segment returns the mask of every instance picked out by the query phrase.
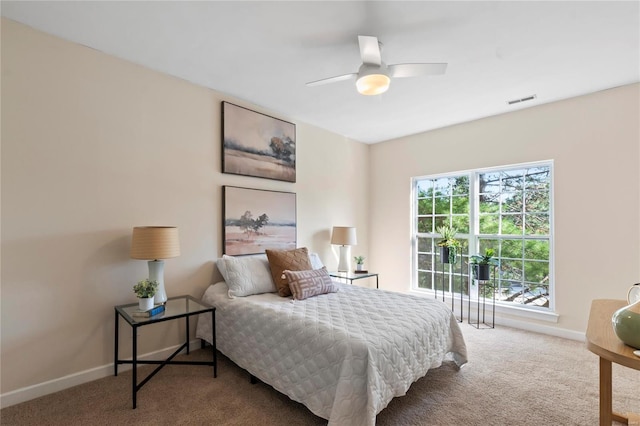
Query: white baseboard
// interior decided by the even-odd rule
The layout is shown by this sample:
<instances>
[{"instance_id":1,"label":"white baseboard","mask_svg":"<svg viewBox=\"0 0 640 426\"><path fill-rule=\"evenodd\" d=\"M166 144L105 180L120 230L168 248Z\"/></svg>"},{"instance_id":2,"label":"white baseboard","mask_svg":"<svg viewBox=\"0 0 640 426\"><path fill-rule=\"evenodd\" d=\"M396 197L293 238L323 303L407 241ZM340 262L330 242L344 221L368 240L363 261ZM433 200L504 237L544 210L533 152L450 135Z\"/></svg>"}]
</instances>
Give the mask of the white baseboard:
<instances>
[{"instance_id":1,"label":"white baseboard","mask_svg":"<svg viewBox=\"0 0 640 426\"><path fill-rule=\"evenodd\" d=\"M558 315L554 314L551 315L547 314L547 318L541 317L538 312L528 312L524 310L518 312L513 309L509 310L502 307L496 306L496 312L495 321L496 325L500 325L562 338L584 342L586 338L585 333L564 328L526 321L529 318L551 322L557 322ZM473 322L477 319L477 308L472 305L471 312L467 312ZM526 319L522 320L512 317L506 318L500 315L501 314L515 314ZM488 307L485 313L490 325L491 313L491 307Z\"/></svg>"},{"instance_id":2,"label":"white baseboard","mask_svg":"<svg viewBox=\"0 0 640 426\"><path fill-rule=\"evenodd\" d=\"M72 387L78 385L113 375L115 366L111 363L109 364L97 367L38 384L29 386L2 394L0 394L0 408L4 408ZM166 358L172 354L180 345L175 346L144 354L139 356L140 360ZM191 341L189 346L190 350L196 350L201 348L200 338ZM118 371L129 371L132 367L128 364L118 365Z\"/></svg>"},{"instance_id":3,"label":"white baseboard","mask_svg":"<svg viewBox=\"0 0 640 426\"><path fill-rule=\"evenodd\" d=\"M500 306L496 304L495 311L495 323L499 325L510 327L543 334L584 342L586 338L585 333L558 327L545 325L538 322L533 323L525 320L529 319L553 323L557 323L559 318L558 314L519 308L508 306ZM465 314L470 315L473 322L477 314L477 302L473 300L470 307L472 312L468 312L468 300L464 298ZM411 291L410 294L417 295L422 297L433 298L433 292L419 291ZM489 318L491 314L491 307L487 306L485 313ZM449 305L451 302L450 295L445 295L445 302ZM459 303L454 310L454 314L459 314ZM500 315L509 315L508 319ZM513 317L516 316L524 319L522 320ZM457 297L455 302L460 303Z\"/></svg>"},{"instance_id":4,"label":"white baseboard","mask_svg":"<svg viewBox=\"0 0 640 426\"><path fill-rule=\"evenodd\" d=\"M508 327L510 327L557 337L584 342L586 337L584 332L580 332L562 328L543 325L512 319L507 319L496 317L496 324Z\"/></svg>"}]
</instances>

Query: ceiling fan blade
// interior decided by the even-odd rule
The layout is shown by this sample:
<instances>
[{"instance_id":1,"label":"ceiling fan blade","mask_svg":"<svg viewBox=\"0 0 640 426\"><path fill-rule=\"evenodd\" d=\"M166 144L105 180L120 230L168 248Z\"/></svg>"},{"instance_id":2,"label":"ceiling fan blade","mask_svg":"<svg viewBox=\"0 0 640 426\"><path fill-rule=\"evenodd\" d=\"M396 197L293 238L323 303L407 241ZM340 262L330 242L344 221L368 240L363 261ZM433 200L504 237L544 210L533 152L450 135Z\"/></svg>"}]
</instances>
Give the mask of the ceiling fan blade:
<instances>
[{"instance_id":1,"label":"ceiling fan blade","mask_svg":"<svg viewBox=\"0 0 640 426\"><path fill-rule=\"evenodd\" d=\"M396 78L411 77L429 75L435 75L444 74L447 67L447 63L405 63L401 64L389 65L388 68L390 77Z\"/></svg>"},{"instance_id":2,"label":"ceiling fan blade","mask_svg":"<svg viewBox=\"0 0 640 426\"><path fill-rule=\"evenodd\" d=\"M305 85L310 87L336 82L348 80L356 77L358 73L350 73L352 74L348 74L332 77L319 80L306 83L307 84Z\"/></svg>"},{"instance_id":3,"label":"ceiling fan blade","mask_svg":"<svg viewBox=\"0 0 640 426\"><path fill-rule=\"evenodd\" d=\"M358 36L361 58L363 63L366 64L381 65L381 55L379 43L377 37L369 36Z\"/></svg>"}]
</instances>

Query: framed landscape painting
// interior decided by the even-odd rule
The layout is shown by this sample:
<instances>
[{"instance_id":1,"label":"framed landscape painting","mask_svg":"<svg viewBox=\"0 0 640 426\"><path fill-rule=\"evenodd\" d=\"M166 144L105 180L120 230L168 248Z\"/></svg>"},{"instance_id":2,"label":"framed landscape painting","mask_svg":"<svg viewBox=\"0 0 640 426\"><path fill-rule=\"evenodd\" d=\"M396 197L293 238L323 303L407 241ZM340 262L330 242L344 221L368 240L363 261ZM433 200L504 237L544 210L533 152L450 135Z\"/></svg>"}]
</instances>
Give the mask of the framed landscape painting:
<instances>
[{"instance_id":1,"label":"framed landscape painting","mask_svg":"<svg viewBox=\"0 0 640 426\"><path fill-rule=\"evenodd\" d=\"M272 117L226 102L222 102L222 173L236 174L292 182L296 182L296 133L295 124Z\"/></svg>"},{"instance_id":2,"label":"framed landscape painting","mask_svg":"<svg viewBox=\"0 0 640 426\"><path fill-rule=\"evenodd\" d=\"M223 186L223 253L229 255L244 255L262 253L267 249L295 249L297 244L296 231L296 193L252 189L229 186Z\"/></svg>"}]
</instances>

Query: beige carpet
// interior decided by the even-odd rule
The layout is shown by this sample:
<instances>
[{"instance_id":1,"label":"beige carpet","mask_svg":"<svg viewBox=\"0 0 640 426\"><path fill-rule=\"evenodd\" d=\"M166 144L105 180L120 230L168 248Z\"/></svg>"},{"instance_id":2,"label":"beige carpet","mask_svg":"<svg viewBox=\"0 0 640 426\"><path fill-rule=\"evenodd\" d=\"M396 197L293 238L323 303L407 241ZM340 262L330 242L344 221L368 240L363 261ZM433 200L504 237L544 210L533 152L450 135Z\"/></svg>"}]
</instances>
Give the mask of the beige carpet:
<instances>
[{"instance_id":1,"label":"beige carpet","mask_svg":"<svg viewBox=\"0 0 640 426\"><path fill-rule=\"evenodd\" d=\"M598 358L587 350L583 343L502 327L480 331L463 323L462 328L467 341L470 362L458 372L453 362L447 362L412 385L407 395L395 399L377 416L377 425L598 425ZM306 408L262 383L251 385L245 372L222 355L219 359L218 379L212 379L211 368L198 366L167 366L138 392L138 409L131 410L130 372L102 379L0 410L0 424L8 425L324 425L326 421L313 415ZM614 365L614 409L623 412L632 411L640 413L640 372ZM204 359L210 357L210 348L191 353L190 358Z\"/></svg>"}]
</instances>

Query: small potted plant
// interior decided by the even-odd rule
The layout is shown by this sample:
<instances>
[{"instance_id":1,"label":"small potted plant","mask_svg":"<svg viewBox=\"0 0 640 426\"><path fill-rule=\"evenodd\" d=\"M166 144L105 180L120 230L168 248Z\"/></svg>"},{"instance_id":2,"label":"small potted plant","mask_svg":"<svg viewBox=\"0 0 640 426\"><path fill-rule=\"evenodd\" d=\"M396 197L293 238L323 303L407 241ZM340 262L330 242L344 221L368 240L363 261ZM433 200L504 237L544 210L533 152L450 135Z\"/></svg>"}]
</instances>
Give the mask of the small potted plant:
<instances>
[{"instance_id":1,"label":"small potted plant","mask_svg":"<svg viewBox=\"0 0 640 426\"><path fill-rule=\"evenodd\" d=\"M365 258L364 256L355 256L354 259L356 263L356 271L362 271Z\"/></svg>"},{"instance_id":2,"label":"small potted plant","mask_svg":"<svg viewBox=\"0 0 640 426\"><path fill-rule=\"evenodd\" d=\"M455 264L456 260L457 250L461 247L461 243L455 237L457 233L457 228L454 227L447 224L445 224L435 229L441 234L442 238L437 244L440 248L441 259L443 263L448 263Z\"/></svg>"},{"instance_id":3,"label":"small potted plant","mask_svg":"<svg viewBox=\"0 0 640 426\"><path fill-rule=\"evenodd\" d=\"M133 287L133 291L139 299L139 309L145 311L154 308L154 296L156 292L159 285L156 280L145 279L140 281Z\"/></svg>"},{"instance_id":4,"label":"small potted plant","mask_svg":"<svg viewBox=\"0 0 640 426\"><path fill-rule=\"evenodd\" d=\"M485 255L474 255L470 256L470 264L473 264L474 273L477 279L481 281L486 281L490 279L490 266L498 266L499 264L498 260L494 257L495 253L494 249L489 248L485 250Z\"/></svg>"}]
</instances>

